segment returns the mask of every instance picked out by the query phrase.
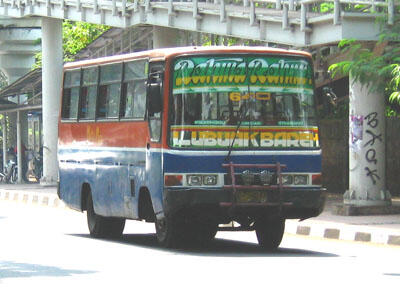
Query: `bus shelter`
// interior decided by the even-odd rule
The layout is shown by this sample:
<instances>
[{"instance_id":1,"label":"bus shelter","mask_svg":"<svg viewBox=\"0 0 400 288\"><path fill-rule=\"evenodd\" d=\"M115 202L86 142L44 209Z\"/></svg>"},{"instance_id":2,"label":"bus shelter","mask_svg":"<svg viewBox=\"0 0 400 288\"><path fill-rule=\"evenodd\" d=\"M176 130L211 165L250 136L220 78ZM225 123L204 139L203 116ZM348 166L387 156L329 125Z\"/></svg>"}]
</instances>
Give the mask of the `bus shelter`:
<instances>
[{"instance_id":1,"label":"bus shelter","mask_svg":"<svg viewBox=\"0 0 400 288\"><path fill-rule=\"evenodd\" d=\"M8 152L16 151L16 155L18 171L18 183L22 183L25 175L24 174L27 169L27 161L28 159L26 151L30 151L34 153L40 153L42 146L41 112L42 106L42 84L41 69L37 69L30 72L8 86L0 90L0 110L2 130L2 166L6 167L11 153Z\"/></svg>"}]
</instances>

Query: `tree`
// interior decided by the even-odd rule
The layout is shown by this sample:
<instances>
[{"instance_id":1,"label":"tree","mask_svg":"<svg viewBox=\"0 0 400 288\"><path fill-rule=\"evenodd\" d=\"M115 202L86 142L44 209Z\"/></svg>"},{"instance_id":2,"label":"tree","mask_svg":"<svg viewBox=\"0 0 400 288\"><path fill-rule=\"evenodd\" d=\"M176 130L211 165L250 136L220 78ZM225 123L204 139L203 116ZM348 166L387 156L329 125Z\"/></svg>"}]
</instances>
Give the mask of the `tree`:
<instances>
[{"instance_id":1,"label":"tree","mask_svg":"<svg viewBox=\"0 0 400 288\"><path fill-rule=\"evenodd\" d=\"M362 84L367 85L370 91L385 90L385 97L392 106L389 113L392 114L394 113L393 109L400 110L400 35L400 17L395 20L395 24L390 26L381 24L383 28L378 41L373 48L367 48L361 43L353 39L346 39L341 41L338 46L341 48L343 53L348 53L348 60L334 64L329 67L333 78L338 73L345 75L351 74L354 81L360 81Z\"/></svg>"},{"instance_id":2,"label":"tree","mask_svg":"<svg viewBox=\"0 0 400 288\"><path fill-rule=\"evenodd\" d=\"M64 61L68 62L74 60L74 55L89 44L104 32L110 28L107 26L101 25L97 25L84 22L63 21L63 43L64 57Z\"/></svg>"},{"instance_id":3,"label":"tree","mask_svg":"<svg viewBox=\"0 0 400 288\"><path fill-rule=\"evenodd\" d=\"M109 26L92 24L84 22L76 22L65 20L63 23L63 43L64 61L69 62L74 60L74 55L89 44L104 32L108 30ZM36 61L34 68L39 68L42 64L42 53L40 52L35 55Z\"/></svg>"}]
</instances>

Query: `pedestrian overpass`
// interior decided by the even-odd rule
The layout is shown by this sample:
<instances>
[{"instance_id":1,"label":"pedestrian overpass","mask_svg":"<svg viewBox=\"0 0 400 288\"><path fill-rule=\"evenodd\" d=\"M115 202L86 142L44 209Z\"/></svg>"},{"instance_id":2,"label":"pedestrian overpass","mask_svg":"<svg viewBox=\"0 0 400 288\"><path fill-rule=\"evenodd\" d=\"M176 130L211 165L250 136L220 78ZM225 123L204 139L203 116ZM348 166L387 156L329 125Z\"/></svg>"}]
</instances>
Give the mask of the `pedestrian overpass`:
<instances>
[{"instance_id":1,"label":"pedestrian overpass","mask_svg":"<svg viewBox=\"0 0 400 288\"><path fill-rule=\"evenodd\" d=\"M295 47L305 47L337 42L344 38L355 38L361 40L376 40L380 28L375 24L377 17L384 16L389 25L394 23L395 7L395 0L245 0L221 0L205 1L193 0L188 2L168 1L134 0L129 1L125 0L0 0L0 15L13 18L36 17L47 17L100 24L123 28L143 24L167 27L179 29L262 41Z\"/></svg>"},{"instance_id":2,"label":"pedestrian overpass","mask_svg":"<svg viewBox=\"0 0 400 288\"><path fill-rule=\"evenodd\" d=\"M59 93L61 85L62 53L62 19L100 24L123 28L142 25L153 26L153 43L155 47L170 47L176 45L177 31L191 31L244 39L261 41L267 46L277 46L310 50L318 46L333 45L346 38L352 38L364 41L377 41L380 28L379 23L390 26L395 23L400 4L397 0L347 0L207 0L203 1L195 0L185 2L181 1L121 0L0 0L0 17L11 19L41 18L43 63L42 75L43 81L44 165L44 182L53 183L57 178L57 163L56 159L57 141L57 125L59 105ZM366 196L366 200L372 197L380 203L387 203L387 195L380 188ZM365 174L362 159L367 157L360 154L354 161L361 165L358 171ZM366 105L355 108L355 112L378 106L365 100ZM355 95L366 92L359 85L353 85L351 94ZM375 113L383 118L384 107L379 107ZM378 132L384 131L384 126L380 126ZM353 103L355 97L351 96L349 101ZM380 166L374 171L385 170ZM384 186L384 175L380 179ZM379 117L379 123L385 122Z\"/></svg>"}]
</instances>

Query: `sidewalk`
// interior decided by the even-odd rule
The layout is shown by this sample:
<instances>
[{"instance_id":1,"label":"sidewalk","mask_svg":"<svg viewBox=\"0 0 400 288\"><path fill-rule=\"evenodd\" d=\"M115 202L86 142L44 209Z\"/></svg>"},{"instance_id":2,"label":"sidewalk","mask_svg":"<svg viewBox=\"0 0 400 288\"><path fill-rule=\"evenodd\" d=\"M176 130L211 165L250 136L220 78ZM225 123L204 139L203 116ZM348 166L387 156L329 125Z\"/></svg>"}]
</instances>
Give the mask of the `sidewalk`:
<instances>
[{"instance_id":1,"label":"sidewalk","mask_svg":"<svg viewBox=\"0 0 400 288\"><path fill-rule=\"evenodd\" d=\"M301 222L294 220L290 220L286 221L286 233L342 240L368 242L378 244L400 245L400 214L386 215L360 216L341 216L332 214L334 205L343 204L343 197L339 194L330 194L328 193L324 211L317 217L308 219ZM400 198L392 197L392 205L400 206Z\"/></svg>"},{"instance_id":2,"label":"sidewalk","mask_svg":"<svg viewBox=\"0 0 400 288\"><path fill-rule=\"evenodd\" d=\"M51 207L55 207L66 208L65 204L58 198L57 193L57 186L43 186L39 184L0 184L0 200L5 200L21 202L28 204L37 204Z\"/></svg>"},{"instance_id":3,"label":"sidewalk","mask_svg":"<svg viewBox=\"0 0 400 288\"><path fill-rule=\"evenodd\" d=\"M328 194L325 208L322 214L317 217L305 220L300 222L297 220L287 220L286 223L285 233L315 237L341 240L366 242L378 244L400 245L400 214L396 215L352 216L343 216L333 215L332 212L334 205L343 203L342 195L336 194ZM37 204L51 207L66 208L65 204L58 199L56 186L42 186L38 184L0 184L0 200L18 201L28 204ZM392 201L393 205L400 205L400 198L393 197Z\"/></svg>"}]
</instances>

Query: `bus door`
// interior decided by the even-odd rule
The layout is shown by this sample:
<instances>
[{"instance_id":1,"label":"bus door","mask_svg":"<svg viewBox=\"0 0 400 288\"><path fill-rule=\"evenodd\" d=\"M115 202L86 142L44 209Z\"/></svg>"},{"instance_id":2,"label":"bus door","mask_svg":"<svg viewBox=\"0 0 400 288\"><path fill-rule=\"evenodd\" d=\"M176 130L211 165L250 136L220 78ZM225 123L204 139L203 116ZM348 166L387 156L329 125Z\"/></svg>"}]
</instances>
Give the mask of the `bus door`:
<instances>
[{"instance_id":1,"label":"bus door","mask_svg":"<svg viewBox=\"0 0 400 288\"><path fill-rule=\"evenodd\" d=\"M147 86L147 116L149 128L149 137L146 149L146 169L147 187L149 188L155 214L162 211L162 181L163 177L162 162L162 151L161 147L162 115L163 102L164 98L163 92L164 70L164 63L160 62L156 62L154 63L150 63L149 68L149 76Z\"/></svg>"}]
</instances>

